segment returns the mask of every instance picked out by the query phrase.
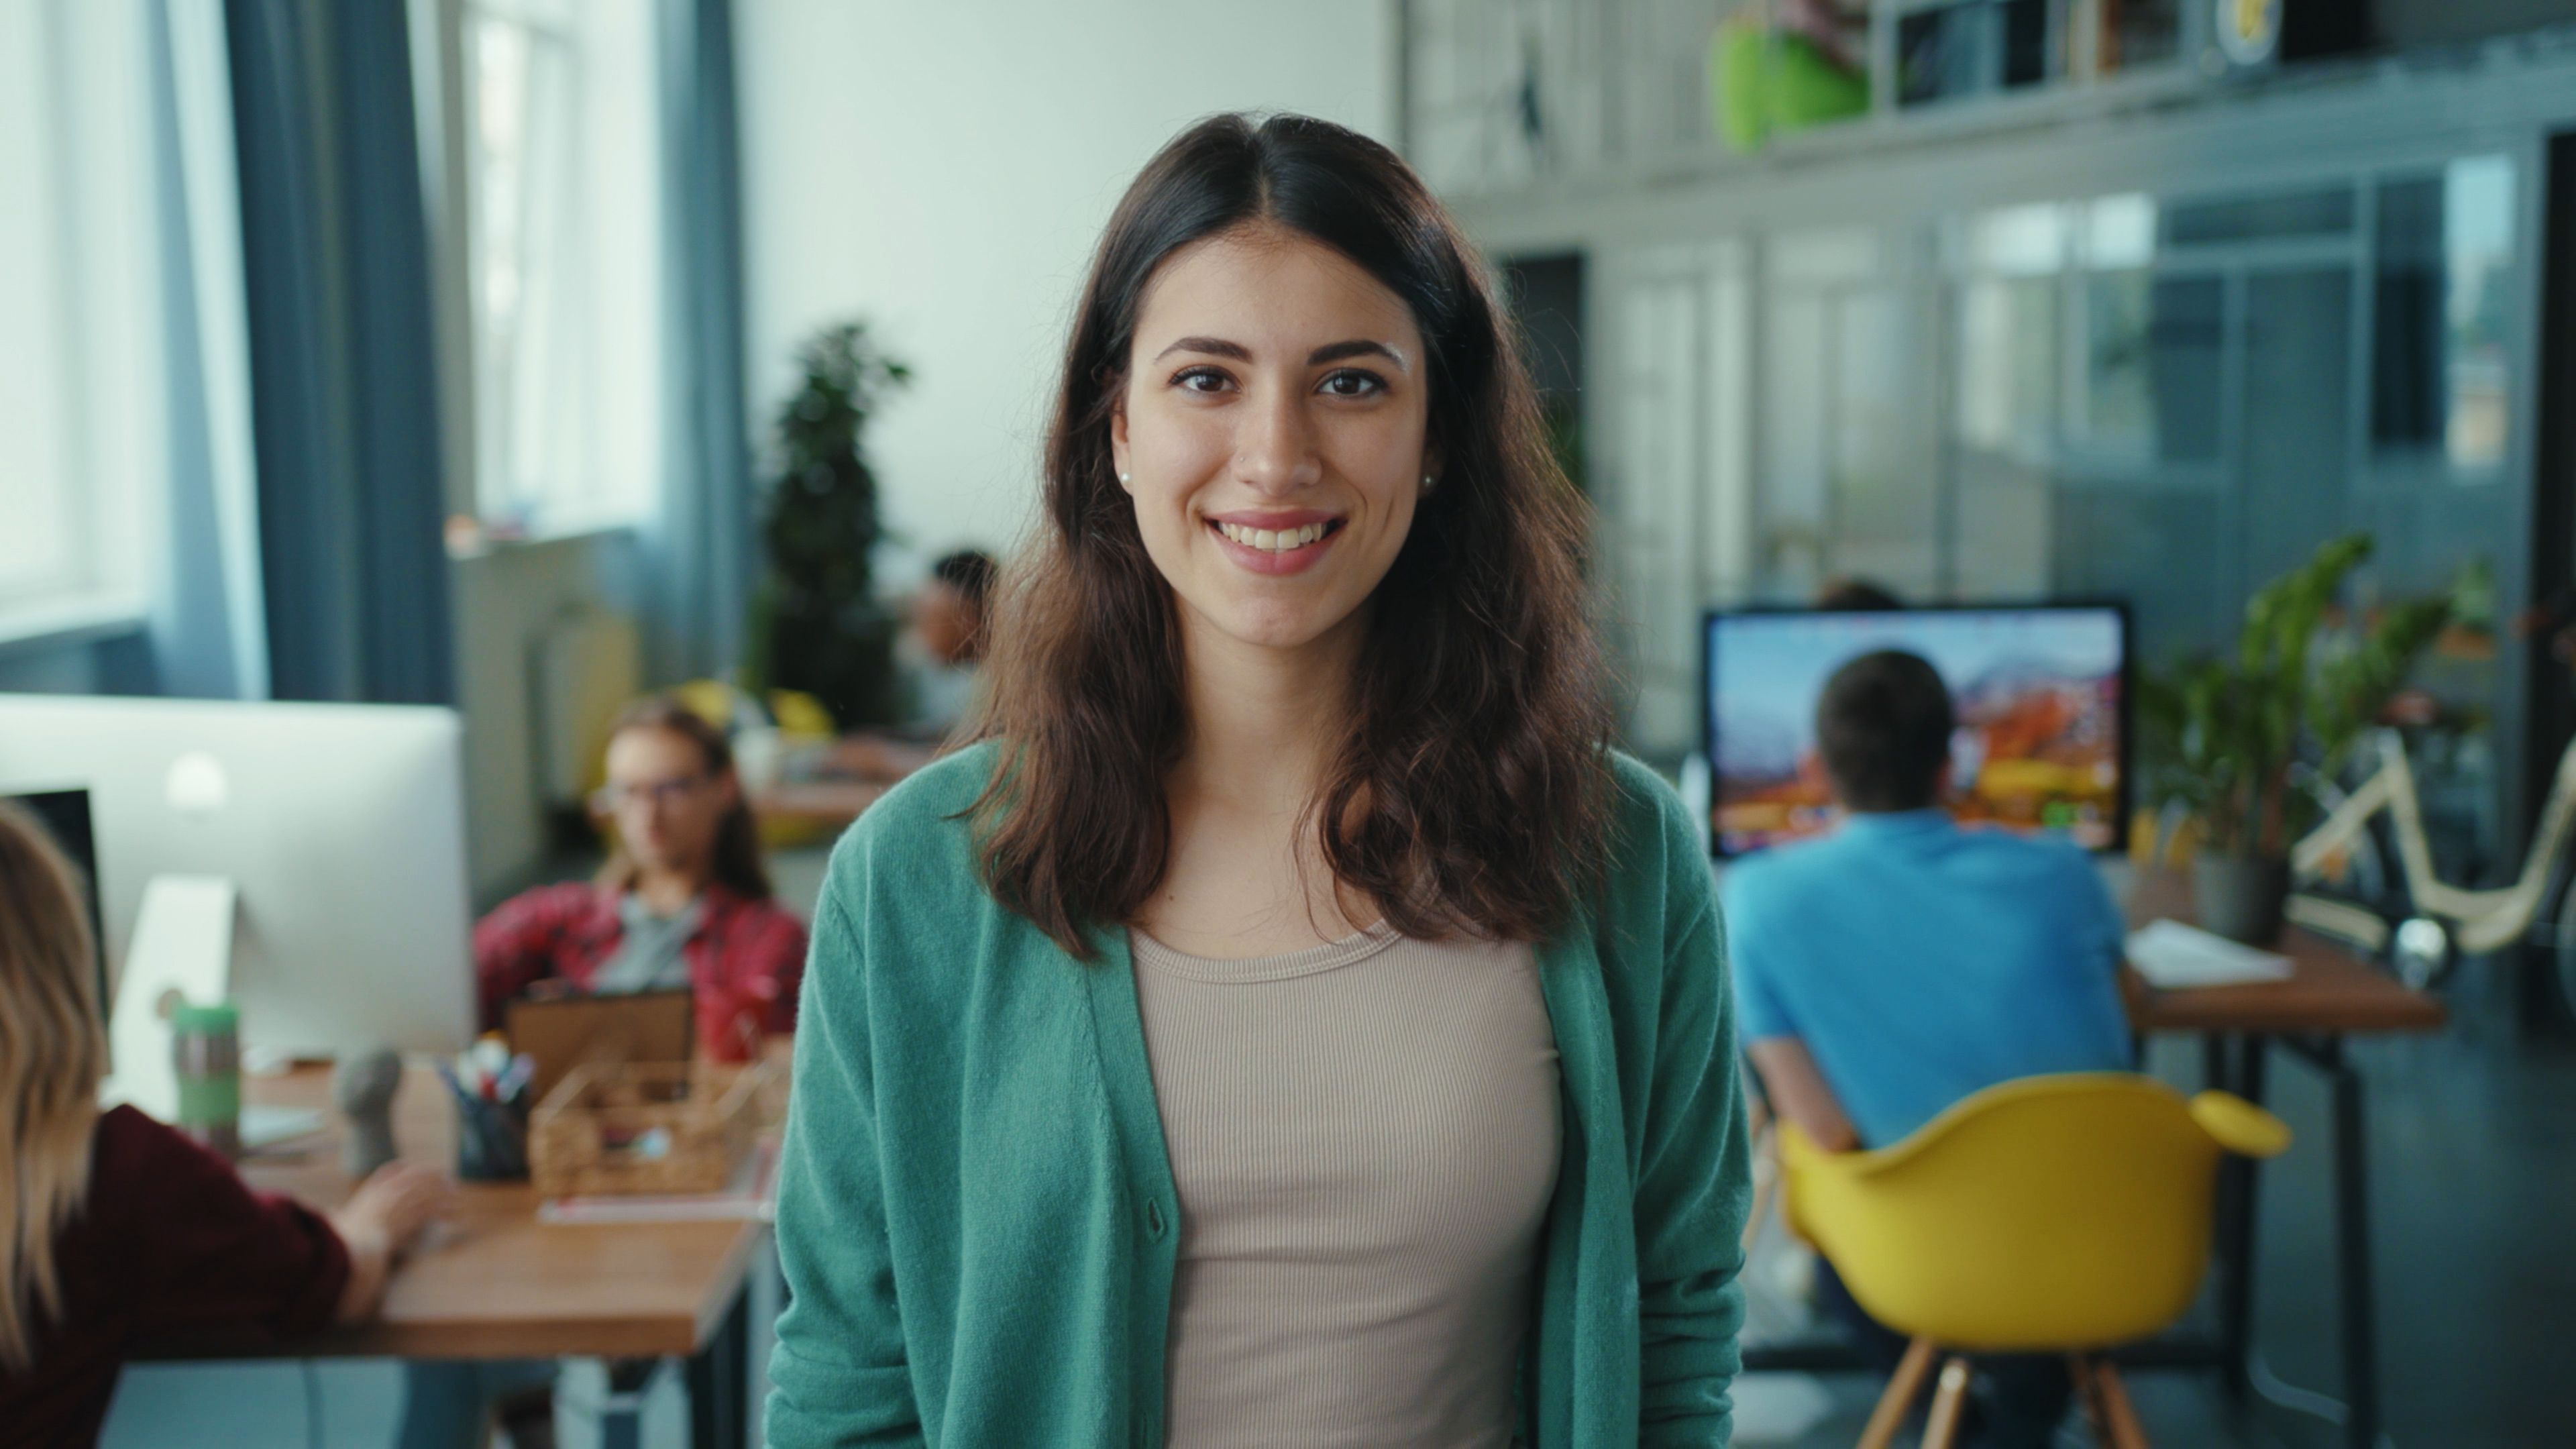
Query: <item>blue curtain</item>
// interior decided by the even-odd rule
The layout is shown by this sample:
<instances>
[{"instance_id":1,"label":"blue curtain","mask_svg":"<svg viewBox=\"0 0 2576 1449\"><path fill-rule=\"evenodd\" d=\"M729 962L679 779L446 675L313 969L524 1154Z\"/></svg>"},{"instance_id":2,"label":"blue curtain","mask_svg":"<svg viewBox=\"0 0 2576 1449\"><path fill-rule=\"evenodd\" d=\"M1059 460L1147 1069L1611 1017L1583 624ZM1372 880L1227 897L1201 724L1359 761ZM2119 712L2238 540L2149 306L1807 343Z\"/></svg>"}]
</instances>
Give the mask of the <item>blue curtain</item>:
<instances>
[{"instance_id":1,"label":"blue curtain","mask_svg":"<svg viewBox=\"0 0 2576 1449\"><path fill-rule=\"evenodd\" d=\"M654 601L650 622L650 666L657 678L730 677L742 660L746 610L756 575L743 339L744 292L731 0L661 0L665 261L670 322L664 396L669 432L662 507L645 540Z\"/></svg>"},{"instance_id":2,"label":"blue curtain","mask_svg":"<svg viewBox=\"0 0 2576 1449\"><path fill-rule=\"evenodd\" d=\"M225 0L241 197L259 504L259 535L271 692L275 698L452 703L455 694L450 587L441 536L442 482L430 275L404 0Z\"/></svg>"}]
</instances>

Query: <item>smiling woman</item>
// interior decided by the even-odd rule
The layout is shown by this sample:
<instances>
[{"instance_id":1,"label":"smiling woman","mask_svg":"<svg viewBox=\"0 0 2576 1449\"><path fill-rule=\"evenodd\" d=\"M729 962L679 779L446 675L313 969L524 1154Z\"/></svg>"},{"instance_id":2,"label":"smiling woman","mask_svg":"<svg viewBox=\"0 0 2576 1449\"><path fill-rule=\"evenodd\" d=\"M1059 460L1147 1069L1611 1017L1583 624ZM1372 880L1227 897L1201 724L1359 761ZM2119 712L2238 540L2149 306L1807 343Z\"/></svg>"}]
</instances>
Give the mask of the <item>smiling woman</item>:
<instances>
[{"instance_id":1,"label":"smiling woman","mask_svg":"<svg viewBox=\"0 0 2576 1449\"><path fill-rule=\"evenodd\" d=\"M770 1443L1619 1446L1726 1442L1748 1174L1720 931L1692 825L1660 781L1611 749L1597 645L1581 609L1582 511L1545 447L1531 390L1481 266L1444 212L1391 151L1327 122L1218 116L1183 133L1144 169L1108 225L1076 318L1049 444L1041 536L1005 584L976 744L916 774L867 813L837 852L817 917L777 1220L793 1304L778 1326Z\"/></svg>"},{"instance_id":2,"label":"smiling woman","mask_svg":"<svg viewBox=\"0 0 2576 1449\"><path fill-rule=\"evenodd\" d=\"M984 730L1011 763L979 801L985 867L997 895L1079 954L1086 920L1136 921L1208 942L1148 906L1183 884L1203 779L1259 784L1300 869L1219 912L1290 920L1286 930L1243 942L1245 951L1382 916L1402 933L1538 939L1567 909L1611 800L1600 651L1581 610L1582 511L1545 448L1531 388L1473 250L1402 162L1363 136L1299 116L1254 125L1228 116L1186 132L1146 167L1109 224L1071 336L1047 459L1047 529L1006 592Z\"/></svg>"}]
</instances>

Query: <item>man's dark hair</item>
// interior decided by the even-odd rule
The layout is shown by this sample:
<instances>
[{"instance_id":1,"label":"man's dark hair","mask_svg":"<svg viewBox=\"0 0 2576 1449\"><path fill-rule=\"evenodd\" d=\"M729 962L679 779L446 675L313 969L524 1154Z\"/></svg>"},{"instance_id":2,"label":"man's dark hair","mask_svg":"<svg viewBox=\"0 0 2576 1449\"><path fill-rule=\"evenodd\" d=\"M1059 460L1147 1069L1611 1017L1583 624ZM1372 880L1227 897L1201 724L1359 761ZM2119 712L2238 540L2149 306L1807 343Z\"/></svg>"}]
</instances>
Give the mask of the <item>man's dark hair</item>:
<instances>
[{"instance_id":1,"label":"man's dark hair","mask_svg":"<svg viewBox=\"0 0 2576 1449\"><path fill-rule=\"evenodd\" d=\"M1816 708L1817 737L1825 768L1844 806L1855 811L1877 813L1923 808L1936 803L1941 769L1948 760L1955 715L1947 688L1934 668L1919 656L1899 650L1882 650L1858 657L1840 667L1827 682Z\"/></svg>"},{"instance_id":2,"label":"man's dark hair","mask_svg":"<svg viewBox=\"0 0 2576 1449\"><path fill-rule=\"evenodd\" d=\"M931 567L931 577L957 590L970 606L980 610L987 605L993 583L998 573L998 565L991 556L979 550L966 549L950 553L936 561Z\"/></svg>"},{"instance_id":3,"label":"man's dark hair","mask_svg":"<svg viewBox=\"0 0 2576 1449\"><path fill-rule=\"evenodd\" d=\"M1896 612L1906 609L1903 601L1889 589L1864 578L1844 576L1832 579L1820 590L1813 607L1822 612Z\"/></svg>"}]
</instances>

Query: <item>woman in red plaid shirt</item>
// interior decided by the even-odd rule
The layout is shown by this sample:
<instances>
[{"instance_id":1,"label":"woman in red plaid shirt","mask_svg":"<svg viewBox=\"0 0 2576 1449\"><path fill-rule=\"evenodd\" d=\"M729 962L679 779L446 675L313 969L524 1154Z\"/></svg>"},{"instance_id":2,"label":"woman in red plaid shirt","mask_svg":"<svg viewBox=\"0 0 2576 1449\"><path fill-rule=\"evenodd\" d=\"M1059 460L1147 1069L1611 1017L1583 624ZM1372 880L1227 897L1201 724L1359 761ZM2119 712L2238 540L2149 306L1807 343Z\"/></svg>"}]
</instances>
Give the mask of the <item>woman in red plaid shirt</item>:
<instances>
[{"instance_id":1,"label":"woman in red plaid shirt","mask_svg":"<svg viewBox=\"0 0 2576 1449\"><path fill-rule=\"evenodd\" d=\"M594 881L538 887L513 898L486 917L473 933L483 1026L496 1029L507 1001L524 994L693 989L701 1052L716 1061L747 1060L766 1034L792 1032L807 943L806 927L774 901L753 820L724 733L675 700L653 698L628 708L612 729L599 807L614 818L619 846Z\"/></svg>"}]
</instances>

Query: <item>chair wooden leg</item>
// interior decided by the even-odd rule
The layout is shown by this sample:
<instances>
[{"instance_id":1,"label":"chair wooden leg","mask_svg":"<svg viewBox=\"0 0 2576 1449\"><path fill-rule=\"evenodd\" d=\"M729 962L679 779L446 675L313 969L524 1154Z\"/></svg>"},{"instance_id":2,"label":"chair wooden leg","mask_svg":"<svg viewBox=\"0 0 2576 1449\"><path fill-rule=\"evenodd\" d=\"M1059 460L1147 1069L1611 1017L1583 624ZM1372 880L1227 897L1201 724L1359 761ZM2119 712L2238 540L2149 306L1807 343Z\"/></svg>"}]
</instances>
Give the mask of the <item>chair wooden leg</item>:
<instances>
[{"instance_id":1,"label":"chair wooden leg","mask_svg":"<svg viewBox=\"0 0 2576 1449\"><path fill-rule=\"evenodd\" d=\"M2110 1432L2092 1360L2087 1354L2067 1355L2069 1371L2093 1441L2099 1445L2109 1445Z\"/></svg>"},{"instance_id":2,"label":"chair wooden leg","mask_svg":"<svg viewBox=\"0 0 2576 1449\"><path fill-rule=\"evenodd\" d=\"M2137 1419L2123 1383L2114 1366L2106 1358L2097 1365L2095 1379L2103 1404L2111 1449L2149 1449L2149 1443Z\"/></svg>"},{"instance_id":3,"label":"chair wooden leg","mask_svg":"<svg viewBox=\"0 0 2576 1449\"><path fill-rule=\"evenodd\" d=\"M1918 1393L1931 1364L1936 1349L1930 1340L1920 1337L1913 1339L1877 1405L1859 1442L1859 1449L1887 1449Z\"/></svg>"},{"instance_id":4,"label":"chair wooden leg","mask_svg":"<svg viewBox=\"0 0 2576 1449\"><path fill-rule=\"evenodd\" d=\"M1965 1357L1952 1357L1944 1364L1922 1442L1922 1449L1951 1449L1962 1414L1971 1377L1970 1365Z\"/></svg>"}]
</instances>

